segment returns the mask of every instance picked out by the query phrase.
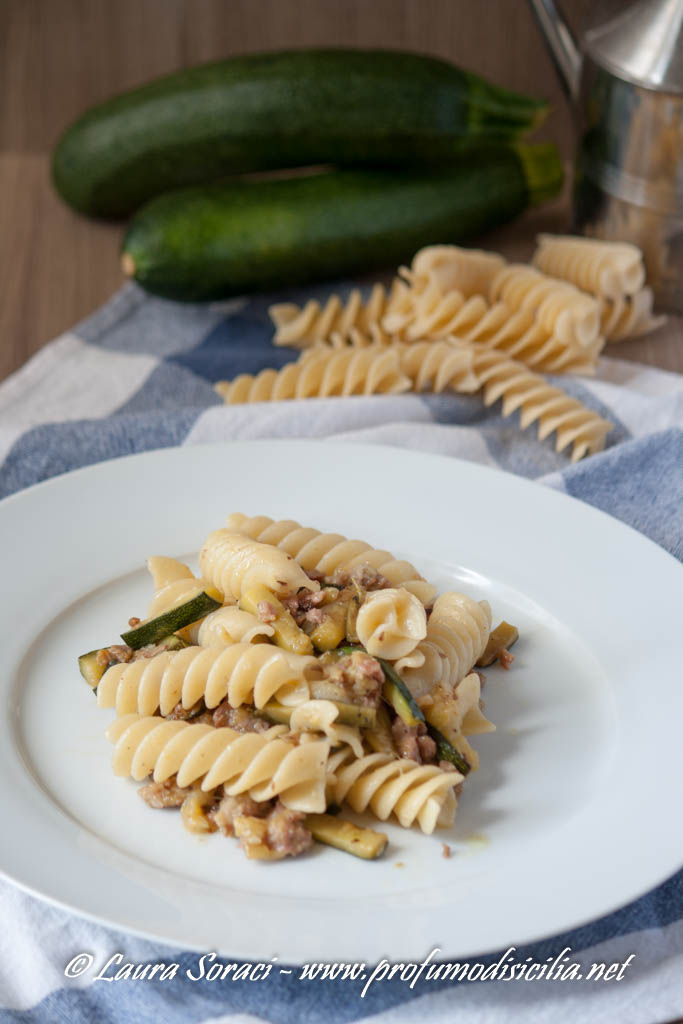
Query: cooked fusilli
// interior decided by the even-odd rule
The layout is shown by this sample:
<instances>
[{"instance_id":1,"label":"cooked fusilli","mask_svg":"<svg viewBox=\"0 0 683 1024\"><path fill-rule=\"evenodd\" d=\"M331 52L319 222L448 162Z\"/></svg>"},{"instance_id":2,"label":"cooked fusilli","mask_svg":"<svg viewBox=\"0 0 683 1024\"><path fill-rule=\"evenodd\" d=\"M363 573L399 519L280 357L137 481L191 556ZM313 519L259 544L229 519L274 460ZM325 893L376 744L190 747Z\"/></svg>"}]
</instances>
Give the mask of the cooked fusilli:
<instances>
[{"instance_id":1,"label":"cooked fusilli","mask_svg":"<svg viewBox=\"0 0 683 1024\"><path fill-rule=\"evenodd\" d=\"M393 814L403 827L409 827L416 822L424 833L430 834L437 825L446 827L453 823L456 806L454 789L463 779L461 773L445 771L434 765L420 765L410 759L398 759L382 753L372 753L335 768L332 789L334 801L341 805L344 801L356 812L370 811L381 820L386 820Z\"/></svg>"},{"instance_id":2,"label":"cooked fusilli","mask_svg":"<svg viewBox=\"0 0 683 1024\"><path fill-rule=\"evenodd\" d=\"M236 643L226 648L191 646L178 651L164 651L151 658L113 665L106 670L98 686L97 699L99 707L115 707L119 715L135 712L144 715L154 715L159 709L162 716L169 715L180 702L185 710L193 708L201 698L210 710L226 699L235 708L247 702L260 709L271 699L277 699L280 703L292 705L308 700L310 694L308 680L319 674L316 658L292 654L269 644Z\"/></svg>"},{"instance_id":3,"label":"cooked fusilli","mask_svg":"<svg viewBox=\"0 0 683 1024\"><path fill-rule=\"evenodd\" d=\"M431 605L436 589L421 577L413 565L405 561L398 560L388 551L374 549L364 541L350 540L339 534L322 533L314 528L304 527L292 520L275 521L265 516L250 517L237 513L229 516L226 523L228 530L238 532L262 543L275 545L292 557L306 570L332 575L337 571L351 573L368 565L385 577L393 587L401 587L413 594L426 606Z\"/></svg>"},{"instance_id":4,"label":"cooked fusilli","mask_svg":"<svg viewBox=\"0 0 683 1024\"><path fill-rule=\"evenodd\" d=\"M430 723L438 729L467 761L474 771L479 767L479 754L469 743L466 737L495 731L495 727L485 716L481 708L481 684L479 676L476 672L470 672L455 687L444 681L436 685L429 695L431 703L425 707L425 713Z\"/></svg>"},{"instance_id":5,"label":"cooked fusilli","mask_svg":"<svg viewBox=\"0 0 683 1024\"><path fill-rule=\"evenodd\" d=\"M288 553L246 537L243 530L236 534L226 528L211 532L200 552L199 559L201 570L208 581L229 599L239 600L242 594L254 586L263 585L277 594L295 594L301 587L316 591L320 586L310 580L300 566Z\"/></svg>"},{"instance_id":6,"label":"cooked fusilli","mask_svg":"<svg viewBox=\"0 0 683 1024\"><path fill-rule=\"evenodd\" d=\"M324 733L335 748L345 744L351 749L355 756L363 756L363 746L360 731L357 727L338 723L339 708L334 702L324 699L313 699L300 704L292 711L290 719L290 729L296 732L303 732Z\"/></svg>"},{"instance_id":7,"label":"cooked fusilli","mask_svg":"<svg viewBox=\"0 0 683 1024\"><path fill-rule=\"evenodd\" d=\"M367 594L358 612L356 623L356 631L361 644L371 655L391 660L395 660L408 655L427 634L427 620L424 606L419 599L404 588L387 588Z\"/></svg>"},{"instance_id":8,"label":"cooked fusilli","mask_svg":"<svg viewBox=\"0 0 683 1024\"><path fill-rule=\"evenodd\" d=\"M185 787L202 778L202 790L209 791L222 784L227 795L247 794L257 802L269 800L277 796L288 808L308 812L319 812L325 809L325 785L330 742L326 739L296 744L281 737L286 728L278 725L264 733L239 733L231 729L130 714L117 719L107 730L107 738L114 744L113 769L115 774L141 780L152 774L154 782L162 782L176 774L178 786Z\"/></svg>"},{"instance_id":9,"label":"cooked fusilli","mask_svg":"<svg viewBox=\"0 0 683 1024\"><path fill-rule=\"evenodd\" d=\"M353 346L343 349L336 349L328 345L319 346L314 350L304 351L302 358L278 370L265 370L255 376L243 374L233 380L216 382L215 389L227 404L321 397L400 393L409 389L410 383L401 371L400 364L392 345L373 344L365 348Z\"/></svg>"},{"instance_id":10,"label":"cooked fusilli","mask_svg":"<svg viewBox=\"0 0 683 1024\"><path fill-rule=\"evenodd\" d=\"M147 566L154 582L155 593L148 609L148 618L154 618L178 606L183 604L200 594L205 589L206 581L196 578L189 567L175 559L162 556L152 556L147 561Z\"/></svg>"},{"instance_id":11,"label":"cooked fusilli","mask_svg":"<svg viewBox=\"0 0 683 1024\"><path fill-rule=\"evenodd\" d=\"M192 641L203 647L225 647L237 643L250 643L256 640L269 640L275 632L271 625L262 621L255 615L241 609L234 605L227 605L207 615L195 629L189 631Z\"/></svg>"},{"instance_id":12,"label":"cooked fusilli","mask_svg":"<svg viewBox=\"0 0 683 1024\"><path fill-rule=\"evenodd\" d=\"M447 592L436 599L428 622L426 637L416 648L416 659L398 661L396 667L407 685L416 697L422 697L431 692L435 684L444 683L452 688L469 673L486 647L491 627L491 610L487 601L476 602L464 594L457 592Z\"/></svg>"}]
</instances>

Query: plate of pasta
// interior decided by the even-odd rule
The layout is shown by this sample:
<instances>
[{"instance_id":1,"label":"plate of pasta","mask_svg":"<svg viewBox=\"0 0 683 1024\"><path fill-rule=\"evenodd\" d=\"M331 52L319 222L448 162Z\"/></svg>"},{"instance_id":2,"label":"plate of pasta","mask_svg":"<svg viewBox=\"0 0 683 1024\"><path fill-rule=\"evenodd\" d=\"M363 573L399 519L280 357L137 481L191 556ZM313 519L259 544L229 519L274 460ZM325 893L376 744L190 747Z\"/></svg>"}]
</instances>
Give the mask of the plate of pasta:
<instances>
[{"instance_id":1,"label":"plate of pasta","mask_svg":"<svg viewBox=\"0 0 683 1024\"><path fill-rule=\"evenodd\" d=\"M127 457L59 477L0 503L0 550L13 591L1 658L0 806L8 823L0 870L20 886L83 914L184 948L211 949L248 959L366 961L423 957L437 947L444 958L490 951L556 933L606 913L657 884L680 866L683 823L671 813L683 764L679 739L683 694L673 679L682 569L668 554L624 525L551 489L458 460L366 445L281 441L192 446ZM667 712L650 731L653 680Z\"/></svg>"}]
</instances>

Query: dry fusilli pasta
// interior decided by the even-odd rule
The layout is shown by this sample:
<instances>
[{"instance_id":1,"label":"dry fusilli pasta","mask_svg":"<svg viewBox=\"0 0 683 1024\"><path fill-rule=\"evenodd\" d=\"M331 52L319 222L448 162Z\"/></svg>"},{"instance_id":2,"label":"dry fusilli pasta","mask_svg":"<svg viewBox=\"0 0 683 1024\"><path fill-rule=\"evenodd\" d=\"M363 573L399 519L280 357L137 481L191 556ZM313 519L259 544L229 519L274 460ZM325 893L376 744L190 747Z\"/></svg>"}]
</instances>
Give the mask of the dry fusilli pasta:
<instances>
[{"instance_id":1,"label":"dry fusilli pasta","mask_svg":"<svg viewBox=\"0 0 683 1024\"><path fill-rule=\"evenodd\" d=\"M537 238L537 247L533 257L533 264L546 274L569 281L586 291L604 298L615 299L634 294L642 288L645 282L645 271L641 250L636 246L626 242L614 242L571 236L540 234Z\"/></svg>"},{"instance_id":2,"label":"dry fusilli pasta","mask_svg":"<svg viewBox=\"0 0 683 1024\"><path fill-rule=\"evenodd\" d=\"M488 406L502 398L502 412L505 417L520 409L520 425L523 430L538 422L538 436L541 441L556 431L556 451L560 452L572 444L572 461L577 461L587 454L601 451L611 424L560 389L552 386L542 377L520 362L511 359L497 350L471 345L473 371L483 392L484 403ZM432 368L432 390L439 391L449 388L456 391L473 391L469 376L465 388L461 388L458 373L450 382L446 371L440 373L437 365L439 358L448 361L450 342L442 341L404 348L403 367L413 380L419 379L420 358L430 359Z\"/></svg>"},{"instance_id":3,"label":"dry fusilli pasta","mask_svg":"<svg viewBox=\"0 0 683 1024\"><path fill-rule=\"evenodd\" d=\"M217 383L214 388L227 404L319 397L401 393L409 389L410 383L402 372L396 353L391 345L373 344L365 348L351 347L344 349L336 349L328 345L323 345L304 353L298 361L287 365L280 370L264 370L255 377L247 374L240 375L231 382L223 381Z\"/></svg>"},{"instance_id":4,"label":"dry fusilli pasta","mask_svg":"<svg viewBox=\"0 0 683 1024\"><path fill-rule=\"evenodd\" d=\"M237 513L229 516L226 525L229 530L242 533L259 542L275 545L292 557L306 570L332 575L337 571L351 573L368 565L386 578L393 587L401 587L413 594L426 606L431 605L436 589L424 580L413 566L406 561L398 560L388 551L374 549L367 543L357 540L350 540L339 534L322 533L314 528L304 527L292 520L275 521L265 516L250 517Z\"/></svg>"},{"instance_id":5,"label":"dry fusilli pasta","mask_svg":"<svg viewBox=\"0 0 683 1024\"><path fill-rule=\"evenodd\" d=\"M275 345L303 348L320 341L325 341L337 347L342 347L347 344L362 345L374 342L384 342L389 340L381 325L382 317L397 295L408 287L396 278L389 293L379 283L374 285L369 299L364 304L360 290L353 288L345 302L336 294L331 295L323 308L316 300L311 300L302 307L292 304L279 304L269 307L269 314L276 329L273 341Z\"/></svg>"},{"instance_id":6,"label":"dry fusilli pasta","mask_svg":"<svg viewBox=\"0 0 683 1024\"><path fill-rule=\"evenodd\" d=\"M144 715L154 715L158 709L162 716L169 715L180 702L185 710L193 708L201 698L210 710L226 699L233 708L247 703L261 709L271 698L290 705L306 701L310 695L308 679L319 674L316 658L292 654L269 644L236 643L226 648L193 646L177 651L164 651L151 658L113 665L104 673L98 687L97 700L100 707L115 707L119 715L135 712Z\"/></svg>"},{"instance_id":7,"label":"dry fusilli pasta","mask_svg":"<svg viewBox=\"0 0 683 1024\"><path fill-rule=\"evenodd\" d=\"M435 285L444 294L454 291L460 292L465 298L477 295L487 295L495 275L505 266L506 260L499 254L480 250L468 249L455 246L429 246L418 251L414 257L409 271L404 271L402 275L414 285Z\"/></svg>"},{"instance_id":8,"label":"dry fusilli pasta","mask_svg":"<svg viewBox=\"0 0 683 1024\"><path fill-rule=\"evenodd\" d=\"M176 774L178 786L185 787L202 778L202 790L209 791L222 784L227 795L247 794L257 802L279 797L283 804L291 809L309 812L319 812L325 810L325 785L330 742L326 739L296 744L283 738L284 727L276 726L264 733L239 733L231 729L131 714L117 719L107 730L107 738L114 744L113 769L117 776L129 776L138 781L152 774L154 782L162 782Z\"/></svg>"}]
</instances>

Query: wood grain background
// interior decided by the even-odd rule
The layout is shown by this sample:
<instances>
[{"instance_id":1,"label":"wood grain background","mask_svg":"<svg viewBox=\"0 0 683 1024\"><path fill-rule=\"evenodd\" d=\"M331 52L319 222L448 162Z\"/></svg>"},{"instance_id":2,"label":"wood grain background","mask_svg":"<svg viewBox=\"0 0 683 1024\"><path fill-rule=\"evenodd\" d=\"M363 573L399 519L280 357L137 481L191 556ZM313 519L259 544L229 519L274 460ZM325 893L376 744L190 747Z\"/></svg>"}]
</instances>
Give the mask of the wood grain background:
<instances>
[{"instance_id":1,"label":"wood grain background","mask_svg":"<svg viewBox=\"0 0 683 1024\"><path fill-rule=\"evenodd\" d=\"M35 350L106 300L122 282L118 259L121 226L91 222L73 213L56 197L49 183L50 151L63 128L87 107L116 93L183 66L238 53L298 46L341 45L410 49L446 58L510 87L548 97L555 108L541 136L555 140L568 160L572 151L572 117L526 0L320 0L0 0L0 278L4 295L0 307L0 379L17 367ZM683 370L682 345L667 339L622 345L618 354ZM564 0L571 25L580 32L593 6L593 0ZM515 247L526 244L535 225L534 221L500 237L500 244ZM546 226L562 229L567 208L557 206L541 215Z\"/></svg>"}]
</instances>

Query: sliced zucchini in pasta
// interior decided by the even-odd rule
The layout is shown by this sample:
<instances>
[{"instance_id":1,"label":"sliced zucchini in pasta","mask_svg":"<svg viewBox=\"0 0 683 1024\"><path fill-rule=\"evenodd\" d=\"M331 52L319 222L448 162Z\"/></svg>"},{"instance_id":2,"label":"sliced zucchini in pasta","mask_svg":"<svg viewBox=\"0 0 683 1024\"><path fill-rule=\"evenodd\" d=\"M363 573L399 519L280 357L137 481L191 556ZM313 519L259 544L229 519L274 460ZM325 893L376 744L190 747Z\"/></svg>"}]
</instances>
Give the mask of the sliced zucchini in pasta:
<instances>
[{"instance_id":1,"label":"sliced zucchini in pasta","mask_svg":"<svg viewBox=\"0 0 683 1024\"><path fill-rule=\"evenodd\" d=\"M121 634L121 638L125 644L136 650L147 645L157 643L172 633L201 619L221 606L221 602L205 592L202 592L186 602Z\"/></svg>"},{"instance_id":2,"label":"sliced zucchini in pasta","mask_svg":"<svg viewBox=\"0 0 683 1024\"><path fill-rule=\"evenodd\" d=\"M376 859L382 855L387 845L388 838L385 834L366 828L360 827L349 821L329 814L308 814L305 819L305 825L310 831L316 841L363 859Z\"/></svg>"},{"instance_id":3,"label":"sliced zucchini in pasta","mask_svg":"<svg viewBox=\"0 0 683 1024\"><path fill-rule=\"evenodd\" d=\"M108 647L90 651L78 657L79 670L82 676L91 688L96 691L103 675L112 663ZM179 637L172 634L163 638L156 646L169 650L181 649L186 646L185 642Z\"/></svg>"},{"instance_id":4,"label":"sliced zucchini in pasta","mask_svg":"<svg viewBox=\"0 0 683 1024\"><path fill-rule=\"evenodd\" d=\"M363 706L341 701L332 701L338 711L336 723L371 729L375 729L377 713L375 707ZM257 713L264 718L276 724L289 724L294 707L283 705L276 701L270 701Z\"/></svg>"}]
</instances>

